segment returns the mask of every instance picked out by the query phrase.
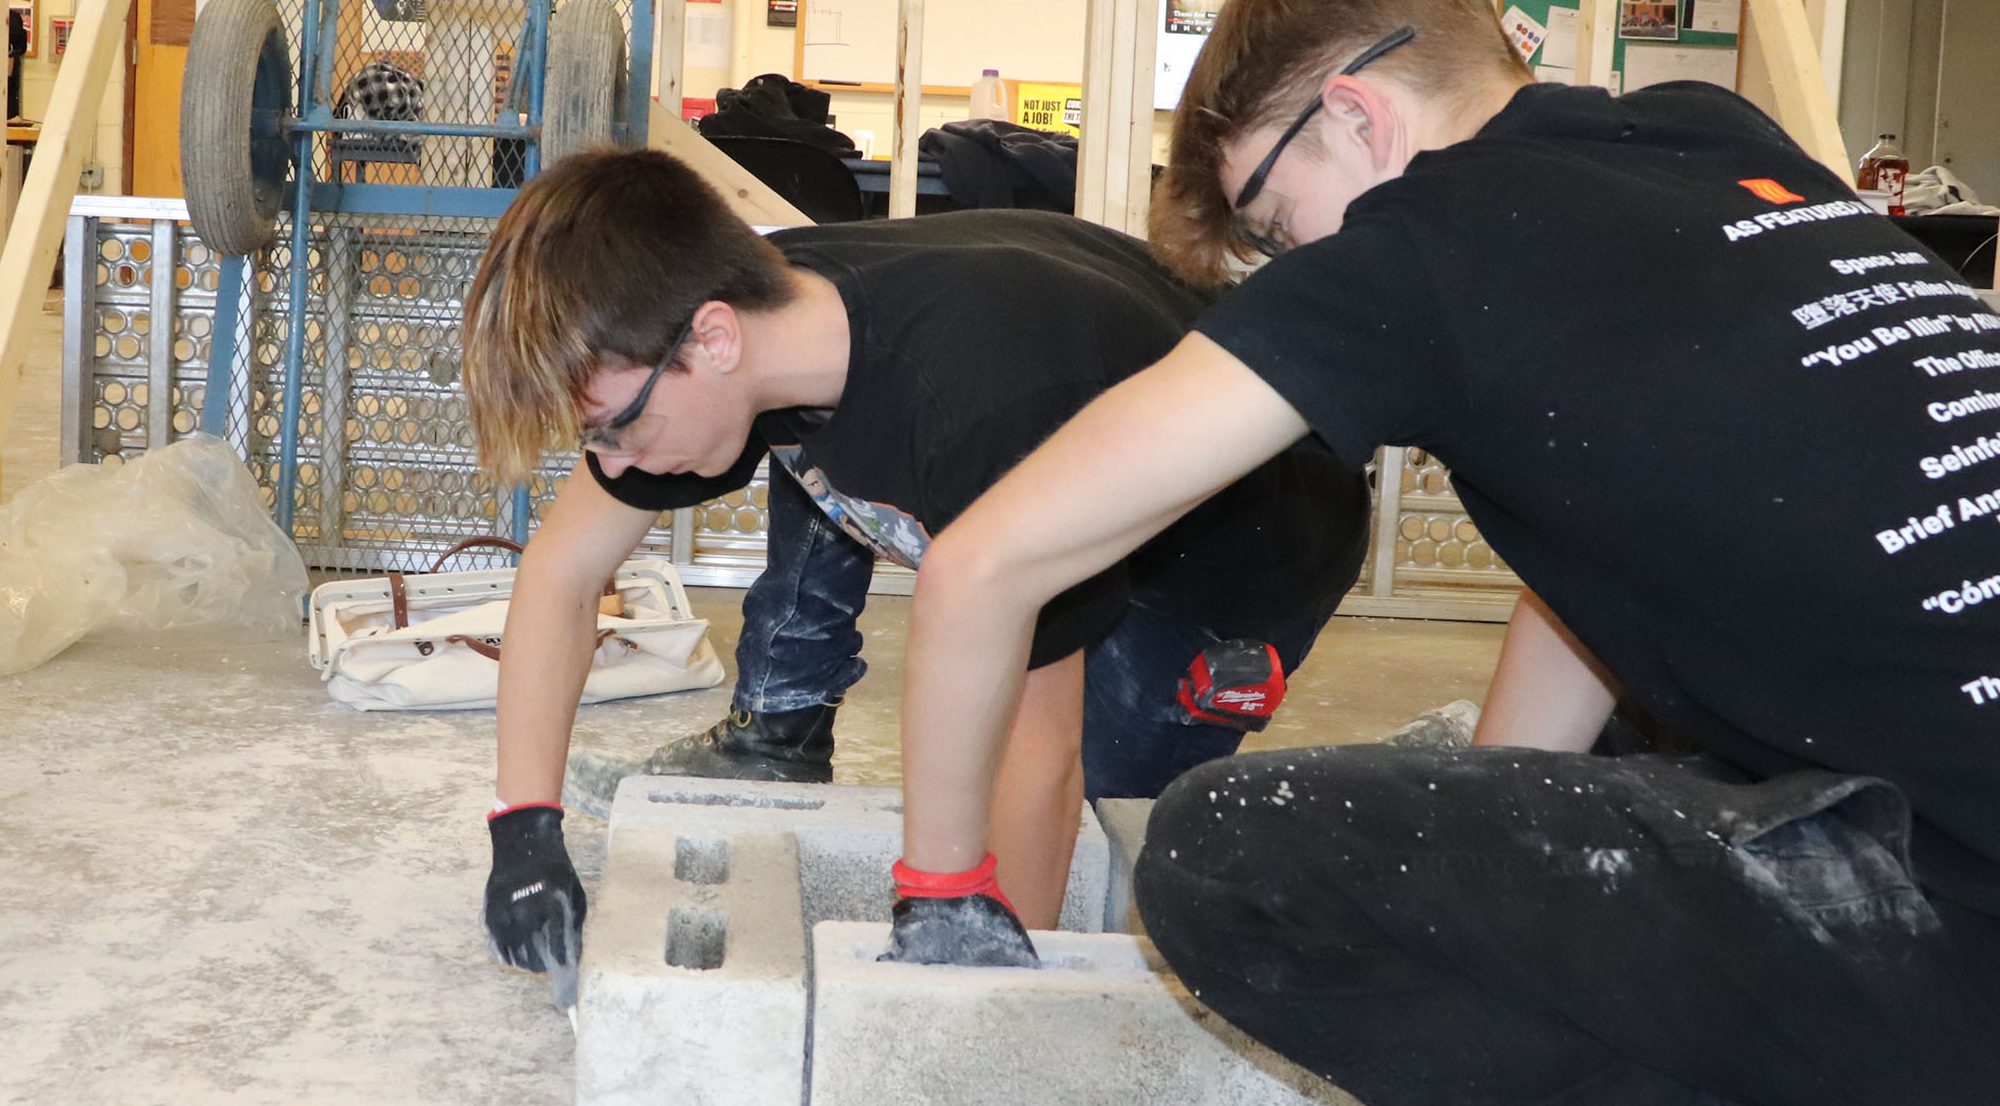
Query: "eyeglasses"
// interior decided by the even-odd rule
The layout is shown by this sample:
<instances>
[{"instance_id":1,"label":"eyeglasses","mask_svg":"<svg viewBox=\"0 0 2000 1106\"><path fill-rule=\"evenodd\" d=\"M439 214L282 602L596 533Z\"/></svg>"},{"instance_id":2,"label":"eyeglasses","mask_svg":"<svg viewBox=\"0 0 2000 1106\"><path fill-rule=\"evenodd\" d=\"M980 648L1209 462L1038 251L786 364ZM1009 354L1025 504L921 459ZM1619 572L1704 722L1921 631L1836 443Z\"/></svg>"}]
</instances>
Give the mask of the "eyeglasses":
<instances>
[{"instance_id":1,"label":"eyeglasses","mask_svg":"<svg viewBox=\"0 0 2000 1106\"><path fill-rule=\"evenodd\" d=\"M665 356L655 365L639 391L630 403L601 423L583 428L579 443L579 450L618 453L628 452L621 433L642 418L658 379L674 362L679 349L691 332L694 321L691 317L672 341Z\"/></svg>"},{"instance_id":2,"label":"eyeglasses","mask_svg":"<svg viewBox=\"0 0 2000 1106\"><path fill-rule=\"evenodd\" d=\"M1282 134L1274 146L1248 178L1231 207L1238 216L1236 232L1243 241L1268 256L1275 256L1286 248L1286 243L1274 237L1269 230L1255 231L1242 224L1240 216L1243 209L1260 195L1280 155L1323 105L1322 97L1316 95ZM1339 71L1340 76L1351 76L1389 52L1413 40L1417 35L1413 26L1403 26L1372 45Z\"/></svg>"}]
</instances>

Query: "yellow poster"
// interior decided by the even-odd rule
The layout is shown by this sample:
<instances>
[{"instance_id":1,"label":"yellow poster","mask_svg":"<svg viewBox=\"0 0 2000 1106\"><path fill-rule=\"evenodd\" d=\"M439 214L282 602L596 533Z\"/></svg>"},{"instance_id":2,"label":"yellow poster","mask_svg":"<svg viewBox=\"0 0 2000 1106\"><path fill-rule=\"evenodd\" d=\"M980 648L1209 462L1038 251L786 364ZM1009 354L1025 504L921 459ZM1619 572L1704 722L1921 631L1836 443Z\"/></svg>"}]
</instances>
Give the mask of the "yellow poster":
<instances>
[{"instance_id":1,"label":"yellow poster","mask_svg":"<svg viewBox=\"0 0 2000 1106\"><path fill-rule=\"evenodd\" d=\"M1071 84L1022 82L1018 85L1012 121L1020 125L1041 130L1080 135L1081 113L1081 85Z\"/></svg>"}]
</instances>

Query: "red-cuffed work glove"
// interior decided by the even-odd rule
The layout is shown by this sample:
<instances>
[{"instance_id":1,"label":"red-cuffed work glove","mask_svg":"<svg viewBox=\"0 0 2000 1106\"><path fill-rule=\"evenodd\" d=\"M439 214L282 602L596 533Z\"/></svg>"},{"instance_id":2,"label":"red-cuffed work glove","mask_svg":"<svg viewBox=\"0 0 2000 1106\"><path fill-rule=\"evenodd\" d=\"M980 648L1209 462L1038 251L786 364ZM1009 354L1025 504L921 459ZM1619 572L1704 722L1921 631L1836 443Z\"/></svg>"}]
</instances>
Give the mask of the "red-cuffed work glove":
<instances>
[{"instance_id":1,"label":"red-cuffed work glove","mask_svg":"<svg viewBox=\"0 0 2000 1106\"><path fill-rule=\"evenodd\" d=\"M891 867L899 898L892 910L892 929L889 948L879 959L909 963L972 966L1039 967L1039 960L1030 938L996 884L996 858L989 853L977 867L960 873L928 873L913 868L899 860Z\"/></svg>"}]
</instances>

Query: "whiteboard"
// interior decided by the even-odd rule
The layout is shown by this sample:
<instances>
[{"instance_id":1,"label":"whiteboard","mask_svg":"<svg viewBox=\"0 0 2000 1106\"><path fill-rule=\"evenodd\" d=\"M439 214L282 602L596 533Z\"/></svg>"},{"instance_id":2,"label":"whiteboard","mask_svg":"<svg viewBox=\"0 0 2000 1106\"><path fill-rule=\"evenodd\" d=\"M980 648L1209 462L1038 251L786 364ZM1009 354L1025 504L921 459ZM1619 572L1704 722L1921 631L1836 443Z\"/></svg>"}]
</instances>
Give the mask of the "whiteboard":
<instances>
[{"instance_id":1,"label":"whiteboard","mask_svg":"<svg viewBox=\"0 0 2000 1106\"><path fill-rule=\"evenodd\" d=\"M984 68L998 68L1003 78L1043 82L1082 83L1087 0L926 0L922 84L933 87L966 87L978 80ZM895 83L899 0L806 0L800 6L798 79L836 84L891 85Z\"/></svg>"}]
</instances>

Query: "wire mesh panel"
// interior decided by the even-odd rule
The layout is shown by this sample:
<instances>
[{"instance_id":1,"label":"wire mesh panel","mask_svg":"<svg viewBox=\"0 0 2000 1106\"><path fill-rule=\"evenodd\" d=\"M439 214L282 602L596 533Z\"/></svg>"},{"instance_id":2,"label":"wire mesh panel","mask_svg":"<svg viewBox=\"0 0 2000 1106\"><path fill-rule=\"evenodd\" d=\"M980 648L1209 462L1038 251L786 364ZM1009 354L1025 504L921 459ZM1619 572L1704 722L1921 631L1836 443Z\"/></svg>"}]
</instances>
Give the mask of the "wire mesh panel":
<instances>
[{"instance_id":1,"label":"wire mesh panel","mask_svg":"<svg viewBox=\"0 0 2000 1106\"><path fill-rule=\"evenodd\" d=\"M1455 586L1518 585L1518 581L1482 537L1451 489L1449 469L1423 450L1407 450L1401 473L1400 511L1395 528L1395 561L1397 578L1404 583Z\"/></svg>"},{"instance_id":2,"label":"wire mesh panel","mask_svg":"<svg viewBox=\"0 0 2000 1106\"><path fill-rule=\"evenodd\" d=\"M523 123L529 110L523 60L535 56L529 40L530 4L547 0L341 0L331 17L321 21L332 41L322 43L316 100L339 117L439 124ZM526 174L526 140L438 135L373 136L335 131L315 138L314 179L325 181L453 187L519 187ZM294 73L303 72L307 0L279 0L278 9L289 39ZM619 0L617 5L629 37L633 20L633 0Z\"/></svg>"},{"instance_id":3,"label":"wire mesh panel","mask_svg":"<svg viewBox=\"0 0 2000 1106\"><path fill-rule=\"evenodd\" d=\"M464 538L508 533L512 496L480 474L465 402L458 385L462 305L494 221L477 218L319 214L309 228L305 303L290 310L290 227L282 224L277 242L252 259L235 302L239 321L221 424L274 505L282 459L285 348L297 317L303 345L293 532L309 564L323 569L424 571L438 553ZM215 256L184 226L185 208L159 201L79 199L70 227L65 315L64 457L111 464L194 433L206 414L218 297L229 295ZM1377 510L1369 568L1345 610L1355 614L1504 619L1520 583L1485 542L1451 490L1447 468L1422 451L1389 449L1379 459ZM690 583L746 586L761 568L768 525L769 474L762 471L745 490L660 518L641 551L673 559ZM540 517L575 469L576 453L553 453L528 487L531 519ZM884 565L875 590L908 593L910 573Z\"/></svg>"},{"instance_id":4,"label":"wire mesh panel","mask_svg":"<svg viewBox=\"0 0 2000 1106\"><path fill-rule=\"evenodd\" d=\"M131 455L181 439L197 429L207 381L218 273L217 257L185 226L144 216L99 218L81 214L72 218L67 245L65 308L65 352L64 457L115 466ZM78 371L86 358L92 369L86 377Z\"/></svg>"},{"instance_id":5,"label":"wire mesh panel","mask_svg":"<svg viewBox=\"0 0 2000 1106\"><path fill-rule=\"evenodd\" d=\"M306 257L293 258L288 218L281 220L279 239L256 258L249 272L229 433L268 492L274 496L282 460L284 356L293 325L304 327L293 533L310 563L329 568L423 570L437 552L463 539L500 532L503 494L478 472L472 430L457 381L462 303L491 230L491 220L400 216L318 215L309 233ZM291 304L291 268L299 262L308 268L306 303Z\"/></svg>"}]
</instances>

